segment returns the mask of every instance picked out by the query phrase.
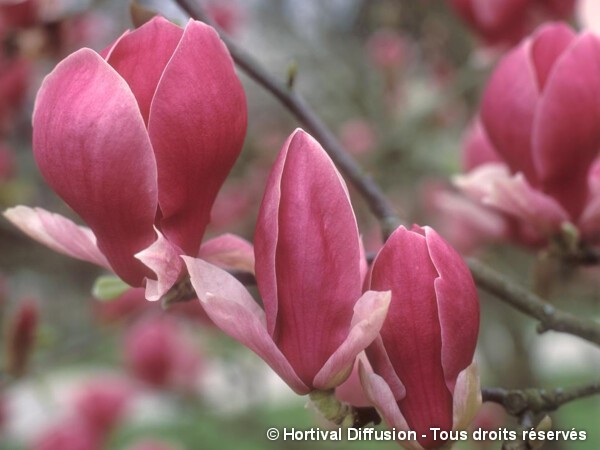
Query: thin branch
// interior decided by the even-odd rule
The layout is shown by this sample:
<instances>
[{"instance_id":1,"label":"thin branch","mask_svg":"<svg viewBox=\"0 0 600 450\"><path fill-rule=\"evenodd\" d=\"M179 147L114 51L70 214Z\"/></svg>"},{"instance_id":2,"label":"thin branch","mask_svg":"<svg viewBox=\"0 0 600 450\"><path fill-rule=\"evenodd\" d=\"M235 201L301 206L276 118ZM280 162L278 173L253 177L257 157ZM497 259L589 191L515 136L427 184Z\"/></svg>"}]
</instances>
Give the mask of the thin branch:
<instances>
[{"instance_id":1,"label":"thin branch","mask_svg":"<svg viewBox=\"0 0 600 450\"><path fill-rule=\"evenodd\" d=\"M478 287L490 293L525 314L539 320L538 330L540 333L549 330L568 333L582 338L590 342L600 345L600 323L586 318L580 317L558 309L538 296L518 285L512 280L489 267L474 259L470 258L467 262Z\"/></svg>"},{"instance_id":2,"label":"thin branch","mask_svg":"<svg viewBox=\"0 0 600 450\"><path fill-rule=\"evenodd\" d=\"M484 402L493 402L502 405L509 414L516 416L520 416L528 411L536 414L554 411L564 404L580 399L596 395L600 395L600 381L596 381L592 383L567 389L561 388L549 389L541 389L535 388L510 390L502 388L482 388L482 398Z\"/></svg>"},{"instance_id":3,"label":"thin branch","mask_svg":"<svg viewBox=\"0 0 600 450\"><path fill-rule=\"evenodd\" d=\"M220 31L220 37L228 48L236 64L252 79L274 95L306 128L320 143L327 152L341 172L360 193L366 201L372 212L381 224L385 239L402 223L394 207L372 177L364 171L360 167L346 151L335 135L312 110L303 98L295 91L288 88L286 84L270 74L250 55ZM215 26L205 14L200 6L187 0L174 0L182 9L193 18Z\"/></svg>"}]
</instances>

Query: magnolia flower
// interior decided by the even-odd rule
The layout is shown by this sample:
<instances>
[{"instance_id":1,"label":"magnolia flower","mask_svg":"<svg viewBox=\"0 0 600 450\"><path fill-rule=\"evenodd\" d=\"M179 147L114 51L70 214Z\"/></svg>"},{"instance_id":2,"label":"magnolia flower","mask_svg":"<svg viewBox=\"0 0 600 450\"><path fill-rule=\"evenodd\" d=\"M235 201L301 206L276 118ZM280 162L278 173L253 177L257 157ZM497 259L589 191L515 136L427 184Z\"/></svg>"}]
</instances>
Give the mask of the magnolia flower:
<instances>
[{"instance_id":1,"label":"magnolia flower","mask_svg":"<svg viewBox=\"0 0 600 450\"><path fill-rule=\"evenodd\" d=\"M478 33L485 42L491 45L513 45L526 35L538 24L546 20L559 19L567 19L572 15L577 0L448 0L449 3L463 19L470 26Z\"/></svg>"},{"instance_id":2,"label":"magnolia flower","mask_svg":"<svg viewBox=\"0 0 600 450\"><path fill-rule=\"evenodd\" d=\"M229 274L199 259L184 257L194 288L208 315L218 327L253 350L267 362L293 390L300 394L334 388L349 376L356 356L375 339L384 319L389 301L389 293L369 291L362 295L362 281L366 268L355 218L344 182L326 153L313 138L301 130L297 130L286 141L270 175L260 210L255 235L256 277L264 308L259 307L245 288Z\"/></svg>"},{"instance_id":3,"label":"magnolia flower","mask_svg":"<svg viewBox=\"0 0 600 450\"><path fill-rule=\"evenodd\" d=\"M471 170L464 176L457 179L457 184L467 195L504 213L530 228L531 235L545 241L560 232L562 226L567 222L575 224L585 239L596 240L600 229L600 199L596 171L592 170L600 148L600 108L596 99L600 96L600 77L596 68L600 61L600 38L588 31L578 35L566 25L552 24L541 28L504 57L492 75L484 93L480 114L482 122L477 146L466 147L468 165Z\"/></svg>"},{"instance_id":4,"label":"magnolia flower","mask_svg":"<svg viewBox=\"0 0 600 450\"><path fill-rule=\"evenodd\" d=\"M146 298L157 299L177 281L184 269L179 255L197 256L215 197L241 150L246 128L246 105L244 92L227 49L212 28L192 19L183 30L162 18L155 18L138 29L124 33L116 42L100 54L85 48L67 57L45 79L37 96L33 118L33 145L35 158L41 172L48 183L91 229L80 227L63 217L41 210L20 206L6 211L5 216L32 237L58 251L109 268L131 286L146 286Z\"/></svg>"},{"instance_id":5,"label":"magnolia flower","mask_svg":"<svg viewBox=\"0 0 600 450\"><path fill-rule=\"evenodd\" d=\"M389 238L374 260L368 280L370 288L376 290L391 290L392 296L388 314L381 329L380 337L366 351L373 372L363 368L361 372L361 380L367 396L387 423L398 430L416 430L417 441L401 443L411 449L440 448L445 442L433 439L432 426L447 431L465 429L475 414L480 402L479 381L473 359L479 329L479 305L476 288L467 266L459 255L433 229L416 227L411 231L400 226Z\"/></svg>"}]
</instances>

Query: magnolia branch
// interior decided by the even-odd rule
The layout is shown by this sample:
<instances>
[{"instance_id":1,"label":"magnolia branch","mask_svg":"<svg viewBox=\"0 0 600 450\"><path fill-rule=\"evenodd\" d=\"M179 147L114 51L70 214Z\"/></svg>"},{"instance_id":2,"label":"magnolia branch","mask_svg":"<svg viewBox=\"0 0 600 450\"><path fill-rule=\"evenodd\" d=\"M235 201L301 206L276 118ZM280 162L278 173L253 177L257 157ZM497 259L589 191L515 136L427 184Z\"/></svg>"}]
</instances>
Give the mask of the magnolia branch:
<instances>
[{"instance_id":1,"label":"magnolia branch","mask_svg":"<svg viewBox=\"0 0 600 450\"><path fill-rule=\"evenodd\" d=\"M600 323L583 317L579 317L570 313L560 310L528 290L514 283L514 281L485 265L475 259L471 258L467 261L477 285L482 289L510 305L523 313L539 320L538 332L544 332L550 330L567 333L580 337L590 342L600 345Z\"/></svg>"},{"instance_id":2,"label":"magnolia branch","mask_svg":"<svg viewBox=\"0 0 600 450\"><path fill-rule=\"evenodd\" d=\"M486 388L482 389L482 397L483 401L492 402L502 405L507 412L514 416L520 416L528 411L536 414L550 412L569 402L588 397L600 394L600 381L596 381L588 384L567 389L561 388L549 389L540 389L534 388L513 390L509 390L502 388Z\"/></svg>"}]
</instances>

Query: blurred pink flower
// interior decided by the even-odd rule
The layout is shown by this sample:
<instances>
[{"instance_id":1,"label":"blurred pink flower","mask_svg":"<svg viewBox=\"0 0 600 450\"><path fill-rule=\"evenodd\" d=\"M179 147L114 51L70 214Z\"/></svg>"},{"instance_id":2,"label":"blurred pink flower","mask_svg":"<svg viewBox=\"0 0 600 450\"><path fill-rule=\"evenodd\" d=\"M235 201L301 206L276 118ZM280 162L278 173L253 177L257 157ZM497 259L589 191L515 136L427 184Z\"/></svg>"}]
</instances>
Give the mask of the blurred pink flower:
<instances>
[{"instance_id":1,"label":"blurred pink flower","mask_svg":"<svg viewBox=\"0 0 600 450\"><path fill-rule=\"evenodd\" d=\"M469 26L487 43L491 45L510 46L516 43L533 30L536 26L545 21L559 19L569 19L575 8L576 0L448 0L449 3Z\"/></svg>"},{"instance_id":2,"label":"blurred pink flower","mask_svg":"<svg viewBox=\"0 0 600 450\"><path fill-rule=\"evenodd\" d=\"M367 49L368 55L372 63L377 67L381 69L399 68L405 64L410 52L410 47L404 37L394 30L390 29L383 29L377 31L371 35L367 43Z\"/></svg>"},{"instance_id":3,"label":"blurred pink flower","mask_svg":"<svg viewBox=\"0 0 600 450\"><path fill-rule=\"evenodd\" d=\"M342 124L339 133L340 139L345 148L351 153L355 155L359 155L367 153L375 149L377 145L377 131L371 123L365 119L356 118L347 121Z\"/></svg>"},{"instance_id":4,"label":"blurred pink flower","mask_svg":"<svg viewBox=\"0 0 600 450\"><path fill-rule=\"evenodd\" d=\"M201 351L190 340L181 328L181 324L172 318L162 316L146 319L134 325L128 333L125 339L125 357L126 363L133 375L145 382L156 387L182 389L192 388L202 368Z\"/></svg>"},{"instance_id":5,"label":"blurred pink flower","mask_svg":"<svg viewBox=\"0 0 600 450\"><path fill-rule=\"evenodd\" d=\"M102 450L104 443L106 437L99 433L84 420L74 418L74 419L61 422L44 431L36 438L31 450Z\"/></svg>"},{"instance_id":6,"label":"blurred pink flower","mask_svg":"<svg viewBox=\"0 0 600 450\"><path fill-rule=\"evenodd\" d=\"M245 21L246 17L246 11L243 9L242 5L237 2L229 0L212 0L205 5L206 14L215 22L215 24L229 34L234 35L239 32Z\"/></svg>"},{"instance_id":7,"label":"blurred pink flower","mask_svg":"<svg viewBox=\"0 0 600 450\"><path fill-rule=\"evenodd\" d=\"M80 387L75 399L73 407L74 412L81 420L85 420L90 427L100 435L108 435L124 416L126 412L128 405L134 394L133 387L128 384L125 380L106 378L99 378Z\"/></svg>"},{"instance_id":8,"label":"blurred pink flower","mask_svg":"<svg viewBox=\"0 0 600 450\"><path fill-rule=\"evenodd\" d=\"M4 135L10 128L15 120L15 115L19 110L23 104L28 90L32 73L32 67L30 62L25 59L18 56L14 56L9 57L2 54L0 57L0 136Z\"/></svg>"},{"instance_id":9,"label":"blurred pink flower","mask_svg":"<svg viewBox=\"0 0 600 450\"><path fill-rule=\"evenodd\" d=\"M466 175L457 178L456 184L470 197L503 213L529 228L527 233L544 241L559 233L563 224L569 222L577 226L583 238L592 241L600 238L600 192L595 188L597 172L592 170L600 147L600 106L596 100L600 95L600 77L595 67L600 64L600 37L590 33L577 34L566 25L552 24L542 27L503 58L493 73L484 92L480 115L481 125L475 124L471 137L466 140L464 160L469 171Z\"/></svg>"},{"instance_id":10,"label":"blurred pink flower","mask_svg":"<svg viewBox=\"0 0 600 450\"><path fill-rule=\"evenodd\" d=\"M29 361L33 352L35 344L39 318L39 310L36 300L29 298L25 298L20 300L16 310L8 324L5 342L6 346L6 370L12 376L17 378L25 375Z\"/></svg>"}]
</instances>

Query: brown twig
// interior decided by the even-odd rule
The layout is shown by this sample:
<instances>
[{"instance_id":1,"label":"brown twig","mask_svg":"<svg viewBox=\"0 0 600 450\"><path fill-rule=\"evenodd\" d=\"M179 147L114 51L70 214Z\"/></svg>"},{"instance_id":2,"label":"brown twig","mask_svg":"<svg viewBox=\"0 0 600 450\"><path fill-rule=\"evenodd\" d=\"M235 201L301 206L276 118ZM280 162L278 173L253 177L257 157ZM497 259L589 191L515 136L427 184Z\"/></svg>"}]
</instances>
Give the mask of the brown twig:
<instances>
[{"instance_id":1,"label":"brown twig","mask_svg":"<svg viewBox=\"0 0 600 450\"><path fill-rule=\"evenodd\" d=\"M582 338L590 342L600 345L600 323L586 318L580 317L558 309L538 296L518 285L512 280L489 267L474 259L470 258L467 262L478 287L492 294L521 312L539 320L538 332L543 332L550 330L568 333Z\"/></svg>"}]
</instances>

